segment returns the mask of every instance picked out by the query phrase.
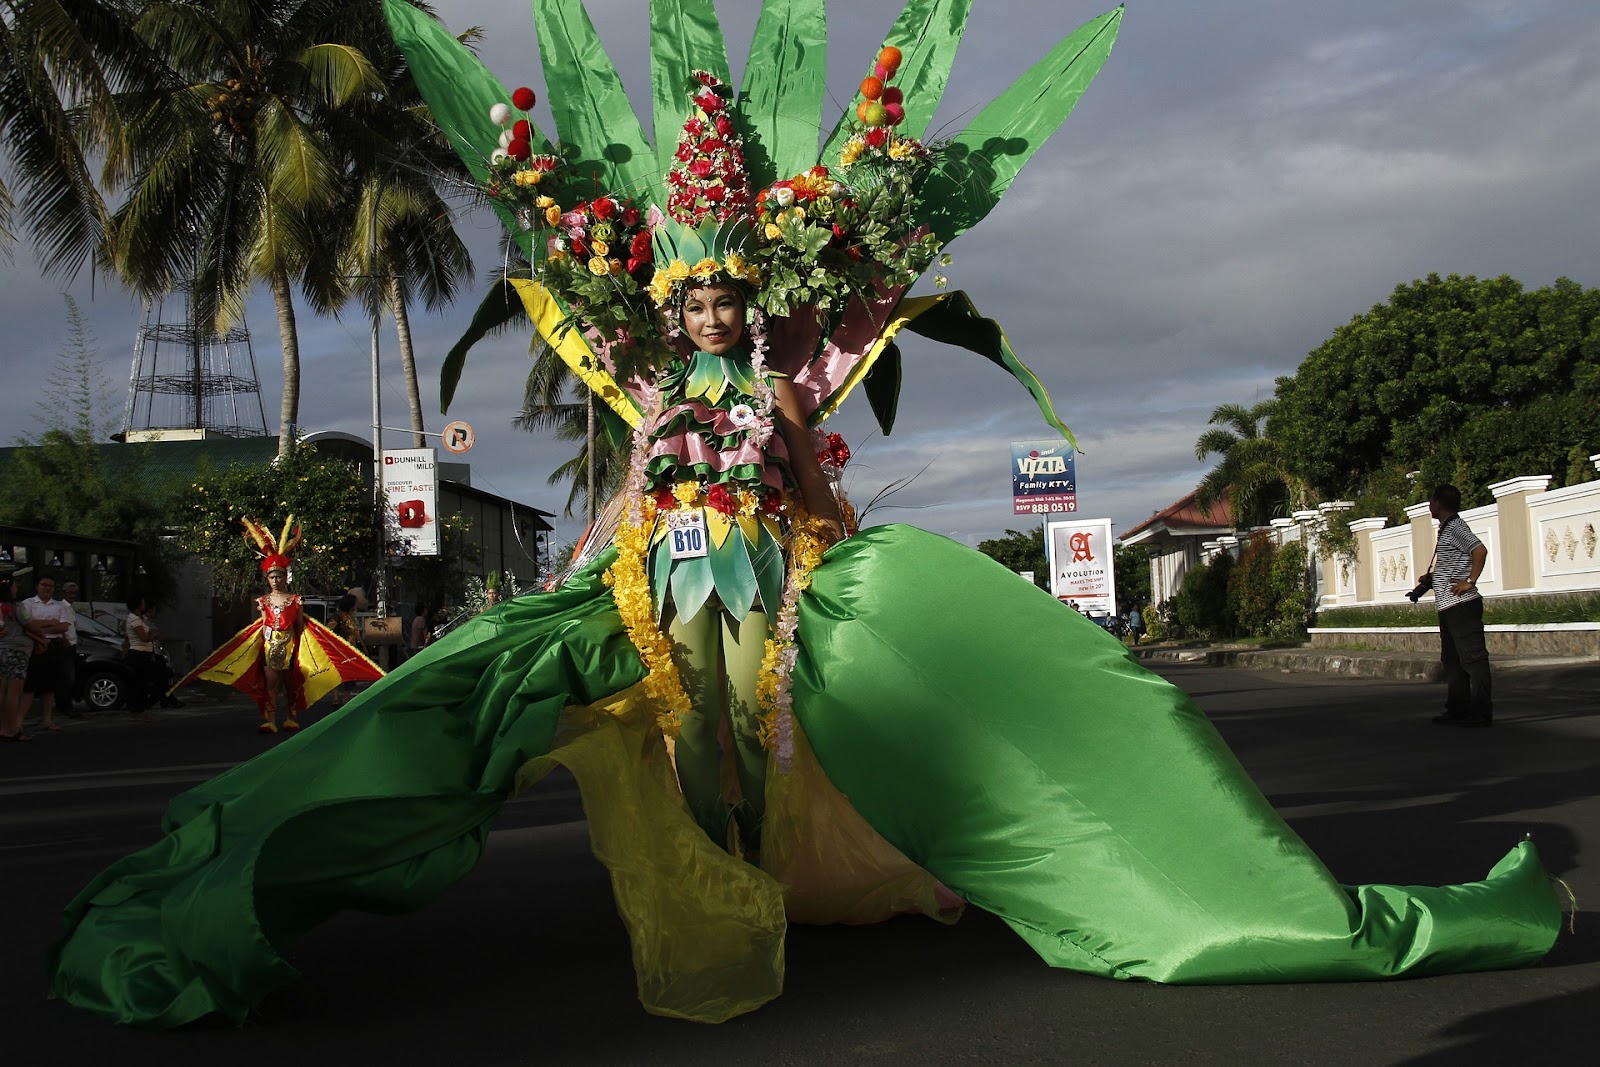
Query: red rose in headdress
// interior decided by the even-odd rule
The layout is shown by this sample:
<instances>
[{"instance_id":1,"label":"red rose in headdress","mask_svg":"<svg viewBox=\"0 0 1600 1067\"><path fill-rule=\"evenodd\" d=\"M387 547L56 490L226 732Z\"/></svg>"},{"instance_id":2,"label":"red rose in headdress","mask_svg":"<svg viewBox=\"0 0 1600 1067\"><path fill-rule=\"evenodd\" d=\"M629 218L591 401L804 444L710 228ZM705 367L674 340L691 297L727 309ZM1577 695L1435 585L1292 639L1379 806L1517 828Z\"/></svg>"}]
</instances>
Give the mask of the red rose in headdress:
<instances>
[{"instance_id":1,"label":"red rose in headdress","mask_svg":"<svg viewBox=\"0 0 1600 1067\"><path fill-rule=\"evenodd\" d=\"M737 501L726 485L719 483L710 487L707 492L706 502L708 506L726 515L733 515L737 507Z\"/></svg>"}]
</instances>

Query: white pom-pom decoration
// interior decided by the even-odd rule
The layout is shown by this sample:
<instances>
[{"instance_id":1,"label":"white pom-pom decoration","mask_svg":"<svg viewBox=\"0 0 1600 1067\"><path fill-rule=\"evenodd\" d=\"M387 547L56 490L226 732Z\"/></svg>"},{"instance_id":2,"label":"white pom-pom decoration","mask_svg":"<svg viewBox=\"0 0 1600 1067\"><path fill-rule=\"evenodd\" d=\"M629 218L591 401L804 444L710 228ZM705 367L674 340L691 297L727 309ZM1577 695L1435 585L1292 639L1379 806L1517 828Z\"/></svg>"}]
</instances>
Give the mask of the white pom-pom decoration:
<instances>
[{"instance_id":1,"label":"white pom-pom decoration","mask_svg":"<svg viewBox=\"0 0 1600 1067\"><path fill-rule=\"evenodd\" d=\"M490 106L489 115L492 122L502 127L511 120L512 110L508 105L502 102L498 102Z\"/></svg>"},{"instance_id":2,"label":"white pom-pom decoration","mask_svg":"<svg viewBox=\"0 0 1600 1067\"><path fill-rule=\"evenodd\" d=\"M499 144L501 148L509 148L510 144L513 139L513 132L509 129L504 129L499 136Z\"/></svg>"},{"instance_id":3,"label":"white pom-pom decoration","mask_svg":"<svg viewBox=\"0 0 1600 1067\"><path fill-rule=\"evenodd\" d=\"M507 152L502 149L496 149L491 153L490 160L492 164L498 164L510 158Z\"/></svg>"}]
</instances>

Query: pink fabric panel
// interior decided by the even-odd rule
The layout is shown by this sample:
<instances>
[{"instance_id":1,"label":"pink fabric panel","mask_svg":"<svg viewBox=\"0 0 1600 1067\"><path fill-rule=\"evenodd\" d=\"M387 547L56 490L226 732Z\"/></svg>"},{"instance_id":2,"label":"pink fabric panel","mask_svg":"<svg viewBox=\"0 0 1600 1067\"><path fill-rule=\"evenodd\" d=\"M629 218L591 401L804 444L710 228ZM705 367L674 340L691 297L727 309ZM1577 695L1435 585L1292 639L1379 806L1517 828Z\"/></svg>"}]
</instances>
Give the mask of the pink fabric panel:
<instances>
[{"instance_id":1,"label":"pink fabric panel","mask_svg":"<svg viewBox=\"0 0 1600 1067\"><path fill-rule=\"evenodd\" d=\"M881 295L868 304L858 300L851 301L839 326L823 344L819 355L793 378L803 409L802 415L807 417L846 380L878 338L907 287L899 286L889 290L880 290Z\"/></svg>"}]
</instances>

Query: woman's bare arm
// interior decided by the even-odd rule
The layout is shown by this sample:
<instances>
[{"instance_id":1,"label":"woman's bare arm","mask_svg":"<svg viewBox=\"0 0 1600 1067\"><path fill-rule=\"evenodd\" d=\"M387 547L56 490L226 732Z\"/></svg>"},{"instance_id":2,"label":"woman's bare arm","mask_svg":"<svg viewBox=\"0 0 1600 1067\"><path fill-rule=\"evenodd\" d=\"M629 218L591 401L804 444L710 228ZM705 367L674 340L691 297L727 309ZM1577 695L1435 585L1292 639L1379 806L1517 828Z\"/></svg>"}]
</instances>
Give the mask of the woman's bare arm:
<instances>
[{"instance_id":1,"label":"woman's bare arm","mask_svg":"<svg viewBox=\"0 0 1600 1067\"><path fill-rule=\"evenodd\" d=\"M776 378L772 381L777 422L789 452L789 465L798 486L802 502L809 513L822 521L828 532L830 542L836 542L845 536L841 515L831 487L816 457L810 431L799 414L801 409L798 395L789 379Z\"/></svg>"}]
</instances>

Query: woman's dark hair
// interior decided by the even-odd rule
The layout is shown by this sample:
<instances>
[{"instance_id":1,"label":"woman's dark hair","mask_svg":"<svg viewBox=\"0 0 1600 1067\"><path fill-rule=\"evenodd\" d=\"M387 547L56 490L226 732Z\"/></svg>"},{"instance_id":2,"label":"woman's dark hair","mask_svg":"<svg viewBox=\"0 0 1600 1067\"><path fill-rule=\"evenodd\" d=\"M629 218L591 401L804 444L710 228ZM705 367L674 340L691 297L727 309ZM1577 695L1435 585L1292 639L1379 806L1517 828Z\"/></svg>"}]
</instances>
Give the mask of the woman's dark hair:
<instances>
[{"instance_id":1,"label":"woman's dark hair","mask_svg":"<svg viewBox=\"0 0 1600 1067\"><path fill-rule=\"evenodd\" d=\"M126 602L127 611L136 613L145 606L146 598L143 594L130 595Z\"/></svg>"},{"instance_id":2,"label":"woman's dark hair","mask_svg":"<svg viewBox=\"0 0 1600 1067\"><path fill-rule=\"evenodd\" d=\"M356 597L347 593L337 601L336 610L343 612L347 612L353 610L357 601Z\"/></svg>"}]
</instances>

